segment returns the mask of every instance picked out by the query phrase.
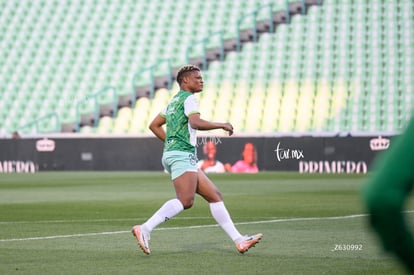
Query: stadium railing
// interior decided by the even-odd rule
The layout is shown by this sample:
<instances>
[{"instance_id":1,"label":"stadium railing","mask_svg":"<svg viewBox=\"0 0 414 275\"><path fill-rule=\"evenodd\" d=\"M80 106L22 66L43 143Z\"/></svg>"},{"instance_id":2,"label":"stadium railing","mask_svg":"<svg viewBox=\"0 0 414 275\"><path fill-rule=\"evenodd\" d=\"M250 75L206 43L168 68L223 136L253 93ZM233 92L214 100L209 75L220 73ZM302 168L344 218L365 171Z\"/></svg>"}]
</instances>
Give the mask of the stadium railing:
<instances>
[{"instance_id":1,"label":"stadium railing","mask_svg":"<svg viewBox=\"0 0 414 275\"><path fill-rule=\"evenodd\" d=\"M223 61L224 59L224 50L223 31L219 31L213 33L202 39L188 46L186 50L186 60L187 64L190 63L200 63L203 70L207 69L209 59L211 59ZM209 46L212 42L219 45L213 45L217 47L217 51L212 50L211 52L212 56L209 58ZM201 56L201 59L191 60L191 56L196 52L198 56ZM201 62L196 62L199 60Z\"/></svg>"},{"instance_id":2,"label":"stadium railing","mask_svg":"<svg viewBox=\"0 0 414 275\"><path fill-rule=\"evenodd\" d=\"M169 90L172 86L173 79L171 59L163 59L150 66L137 71L133 77L132 83L131 100L131 105L134 109L137 97L144 96L154 97L155 90L158 86L163 87L167 86ZM149 79L149 88L141 87L141 83L137 84L138 81L143 79L144 76L147 72ZM157 75L159 71L161 74Z\"/></svg>"},{"instance_id":3,"label":"stadium railing","mask_svg":"<svg viewBox=\"0 0 414 275\"><path fill-rule=\"evenodd\" d=\"M17 132L21 132L19 131L29 128L35 128L36 133L39 133L40 131L39 126L43 121L49 122L51 118L54 118L55 124L54 130L53 128L47 130L51 130L51 132L59 132L60 130L60 120L59 115L55 112L51 112L26 124L22 126L17 129Z\"/></svg>"},{"instance_id":4,"label":"stadium railing","mask_svg":"<svg viewBox=\"0 0 414 275\"><path fill-rule=\"evenodd\" d=\"M266 5L261 6L252 12L250 13L245 14L240 17L237 22L237 36L236 49L238 53L239 51L240 53L243 36L243 24L245 20L246 22L248 18L252 17L252 21L249 21L253 24L250 26L247 27L252 30L252 33L248 32L247 33L246 32L247 36L244 40L248 40L256 42L258 38L258 22L257 17L258 19L258 15L261 10L268 9L269 13L268 25L267 27L269 32L273 32L274 30L273 13L273 4L271 3ZM289 13L288 10L287 13Z\"/></svg>"},{"instance_id":5,"label":"stadium railing","mask_svg":"<svg viewBox=\"0 0 414 275\"><path fill-rule=\"evenodd\" d=\"M106 93L111 92L112 94L112 117L116 117L117 113L118 103L118 96L117 89L113 87L108 86L93 94L88 96L84 99L77 102L76 107L76 113L75 132L79 132L81 125L87 125L92 123L94 127L98 126L98 122L100 113L99 97ZM90 101L93 101L94 110L92 114L82 115L81 112L81 107L90 103Z\"/></svg>"}]
</instances>

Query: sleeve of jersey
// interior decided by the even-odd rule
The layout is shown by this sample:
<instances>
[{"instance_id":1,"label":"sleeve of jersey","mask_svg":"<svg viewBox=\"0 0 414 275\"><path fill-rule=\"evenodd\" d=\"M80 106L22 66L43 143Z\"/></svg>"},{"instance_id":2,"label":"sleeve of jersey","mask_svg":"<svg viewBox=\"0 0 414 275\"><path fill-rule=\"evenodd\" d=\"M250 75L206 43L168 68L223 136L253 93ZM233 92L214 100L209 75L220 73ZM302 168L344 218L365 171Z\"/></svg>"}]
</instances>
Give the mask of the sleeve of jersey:
<instances>
[{"instance_id":1,"label":"sleeve of jersey","mask_svg":"<svg viewBox=\"0 0 414 275\"><path fill-rule=\"evenodd\" d=\"M165 118L166 117L166 113L167 107L166 107L162 109L159 114L161 114L159 115Z\"/></svg>"},{"instance_id":2,"label":"sleeve of jersey","mask_svg":"<svg viewBox=\"0 0 414 275\"><path fill-rule=\"evenodd\" d=\"M191 114L200 113L198 103L194 95L190 95L192 96L188 96L187 98L184 102L184 112L187 117L191 115Z\"/></svg>"}]
</instances>

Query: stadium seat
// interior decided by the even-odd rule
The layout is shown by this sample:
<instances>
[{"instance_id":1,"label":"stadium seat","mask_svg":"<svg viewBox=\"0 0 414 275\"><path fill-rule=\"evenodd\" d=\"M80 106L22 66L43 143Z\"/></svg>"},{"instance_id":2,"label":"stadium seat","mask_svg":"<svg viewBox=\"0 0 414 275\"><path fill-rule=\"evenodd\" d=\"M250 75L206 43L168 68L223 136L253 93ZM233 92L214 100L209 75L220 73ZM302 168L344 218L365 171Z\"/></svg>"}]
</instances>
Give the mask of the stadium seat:
<instances>
[{"instance_id":1,"label":"stadium seat","mask_svg":"<svg viewBox=\"0 0 414 275\"><path fill-rule=\"evenodd\" d=\"M103 116L99 121L98 127L96 132L100 134L105 134L110 133L112 132L113 124L113 120L112 118L108 116Z\"/></svg>"},{"instance_id":2,"label":"stadium seat","mask_svg":"<svg viewBox=\"0 0 414 275\"><path fill-rule=\"evenodd\" d=\"M223 62L211 62L205 73L206 89L199 97L202 114L205 118L234 120L240 130L249 132L358 131L400 131L405 124L413 108L413 97L411 91L414 85L413 14L413 2L409 0L393 1L341 1L325 0L321 6L308 8L306 15L294 15L289 24L278 25L274 33L261 34L257 43L244 43L240 52L228 52ZM263 5L262 1L190 1L180 0L173 2L159 0L149 1L139 0L123 1L85 2L33 1L29 3L13 0L4 4L0 10L1 54L4 60L0 69L3 117L7 117L2 126L9 132L31 118L36 118L41 114L27 110L58 111L61 123L74 122L76 114L76 106L79 101L108 85L116 87L120 95L131 95L133 74L165 58L170 58L174 68L186 62L186 47L214 32L224 30L224 39L236 39L238 19ZM138 100L134 109L120 112L111 125L99 122L96 132L147 133L147 123L178 89L177 84L170 90L160 89L153 99ZM284 10L286 1L266 1L273 4L273 11ZM91 100L81 107L81 113L91 112L94 106ZM250 17L240 25L244 30L254 23ZM107 93L98 99L103 103L111 102L112 98ZM263 112L254 113L250 108L259 106L261 101ZM143 78L138 80L138 84L147 85L150 80ZM258 15L261 20L267 17L264 10ZM45 124L43 130L54 128ZM196 48L192 56L200 55ZM214 40L210 46L216 46L218 42ZM186 10L191 12L189 16L184 16Z\"/></svg>"}]
</instances>

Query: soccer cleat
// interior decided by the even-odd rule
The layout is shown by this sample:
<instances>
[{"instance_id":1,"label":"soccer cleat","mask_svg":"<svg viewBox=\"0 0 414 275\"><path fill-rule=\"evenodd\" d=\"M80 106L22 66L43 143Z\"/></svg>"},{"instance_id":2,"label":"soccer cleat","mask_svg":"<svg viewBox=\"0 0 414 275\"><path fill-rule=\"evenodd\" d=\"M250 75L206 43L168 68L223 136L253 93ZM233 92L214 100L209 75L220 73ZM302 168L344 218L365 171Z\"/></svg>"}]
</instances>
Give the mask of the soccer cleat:
<instances>
[{"instance_id":1,"label":"soccer cleat","mask_svg":"<svg viewBox=\"0 0 414 275\"><path fill-rule=\"evenodd\" d=\"M149 245L150 235L147 233L145 231L144 233L141 225L134 225L132 229L132 233L136 238L138 242L138 244L144 253L148 255L150 254L150 250Z\"/></svg>"},{"instance_id":2,"label":"soccer cleat","mask_svg":"<svg viewBox=\"0 0 414 275\"><path fill-rule=\"evenodd\" d=\"M252 246L253 247L262 239L263 235L264 234L260 233L258 234L244 237L244 239L239 242L237 242L236 246L238 251L242 254L249 250Z\"/></svg>"}]
</instances>

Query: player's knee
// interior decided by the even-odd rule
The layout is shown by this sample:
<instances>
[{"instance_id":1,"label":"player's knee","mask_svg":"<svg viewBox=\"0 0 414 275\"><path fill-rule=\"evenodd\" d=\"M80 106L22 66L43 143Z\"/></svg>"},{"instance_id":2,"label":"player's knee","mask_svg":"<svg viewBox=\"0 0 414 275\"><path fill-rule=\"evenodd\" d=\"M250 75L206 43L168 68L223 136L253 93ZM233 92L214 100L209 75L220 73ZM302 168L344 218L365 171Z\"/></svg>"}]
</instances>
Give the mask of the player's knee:
<instances>
[{"instance_id":1,"label":"player's knee","mask_svg":"<svg viewBox=\"0 0 414 275\"><path fill-rule=\"evenodd\" d=\"M184 210L187 209L191 208L193 205L194 201L194 197L190 197L186 198L179 198L179 199L183 206Z\"/></svg>"},{"instance_id":2,"label":"player's knee","mask_svg":"<svg viewBox=\"0 0 414 275\"><path fill-rule=\"evenodd\" d=\"M223 197L220 191L218 190L216 190L215 194L216 192L216 200L219 201L223 201Z\"/></svg>"},{"instance_id":3,"label":"player's knee","mask_svg":"<svg viewBox=\"0 0 414 275\"><path fill-rule=\"evenodd\" d=\"M192 200L187 200L183 202L182 201L183 207L184 209L188 209L192 207L194 202L194 199L190 199Z\"/></svg>"}]
</instances>

